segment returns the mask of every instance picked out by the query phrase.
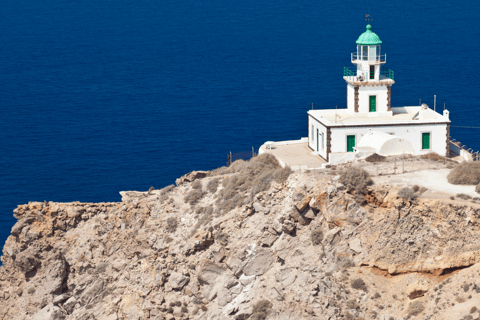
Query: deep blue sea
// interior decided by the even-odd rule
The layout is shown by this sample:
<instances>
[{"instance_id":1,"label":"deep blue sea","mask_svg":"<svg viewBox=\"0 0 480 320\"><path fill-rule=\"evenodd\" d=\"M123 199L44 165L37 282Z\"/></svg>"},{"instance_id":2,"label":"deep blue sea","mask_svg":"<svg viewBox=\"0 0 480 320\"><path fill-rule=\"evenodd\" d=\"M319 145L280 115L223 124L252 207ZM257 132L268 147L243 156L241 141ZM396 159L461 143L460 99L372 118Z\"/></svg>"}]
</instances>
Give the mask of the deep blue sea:
<instances>
[{"instance_id":1,"label":"deep blue sea","mask_svg":"<svg viewBox=\"0 0 480 320\"><path fill-rule=\"evenodd\" d=\"M451 112L452 126L480 126L480 66L478 57L480 50L479 1L406 1L216 0L98 0L2 0L0 15L0 248L15 222L11 212L16 206L30 201L85 202L120 201L119 191L158 188L174 183L175 178L195 169L207 170L225 165L227 153L251 150L268 140L296 139L307 135L307 109L346 107L346 84L342 77L344 66L351 67L350 54L356 50L355 40L366 29L365 12L373 15L373 29L383 41L382 52L387 54L387 67L394 70L396 83L392 89L392 106L418 105L419 99L433 107L433 96L437 94L437 106L442 110L444 102ZM452 137L480 151L479 129L452 128Z\"/></svg>"}]
</instances>

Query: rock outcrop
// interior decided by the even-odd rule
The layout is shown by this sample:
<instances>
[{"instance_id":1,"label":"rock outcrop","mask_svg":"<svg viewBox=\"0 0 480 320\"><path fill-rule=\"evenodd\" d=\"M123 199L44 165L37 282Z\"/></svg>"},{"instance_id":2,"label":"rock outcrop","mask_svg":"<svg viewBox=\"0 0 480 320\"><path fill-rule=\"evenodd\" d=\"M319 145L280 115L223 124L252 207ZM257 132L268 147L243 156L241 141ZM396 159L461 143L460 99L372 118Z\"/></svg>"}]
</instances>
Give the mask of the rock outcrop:
<instances>
[{"instance_id":1,"label":"rock outcrop","mask_svg":"<svg viewBox=\"0 0 480 320\"><path fill-rule=\"evenodd\" d=\"M122 203L75 203L32 202L13 210L17 220L4 247L0 272L0 319L101 319L105 320L182 319L260 319L253 307L262 300L269 300L272 306L265 314L268 319L461 319L479 319L477 306L480 295L480 257L480 210L470 205L452 205L435 200L421 199L411 202L399 199L391 186L374 186L368 190L365 204L357 204L335 175L315 175L304 172L293 173L284 183L274 183L265 191L241 194L244 204L225 209L217 201L222 189L230 187L222 184L222 179L237 174L226 170L217 175L207 172L194 172L179 179L176 187L144 192L121 192ZM194 190L206 190L194 205L185 202L186 195ZM206 187L215 179L219 189Z\"/></svg>"}]
</instances>

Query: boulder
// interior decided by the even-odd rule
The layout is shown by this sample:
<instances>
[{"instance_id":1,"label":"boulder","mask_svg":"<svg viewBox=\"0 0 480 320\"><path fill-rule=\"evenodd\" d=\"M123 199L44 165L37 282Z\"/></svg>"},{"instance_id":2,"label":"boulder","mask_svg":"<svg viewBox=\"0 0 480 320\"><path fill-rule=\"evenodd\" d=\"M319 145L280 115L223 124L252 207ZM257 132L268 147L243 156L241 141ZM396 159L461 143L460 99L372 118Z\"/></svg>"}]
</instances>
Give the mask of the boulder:
<instances>
[{"instance_id":1,"label":"boulder","mask_svg":"<svg viewBox=\"0 0 480 320\"><path fill-rule=\"evenodd\" d=\"M299 212L295 206L291 208L291 209L289 212L290 217L300 224L303 225L307 225L310 223L310 219L306 218L303 214Z\"/></svg>"},{"instance_id":2,"label":"boulder","mask_svg":"<svg viewBox=\"0 0 480 320\"><path fill-rule=\"evenodd\" d=\"M243 261L239 259L239 258L235 256L231 256L226 262L227 266L228 266L235 276L239 277L241 275L242 271Z\"/></svg>"},{"instance_id":3,"label":"boulder","mask_svg":"<svg viewBox=\"0 0 480 320\"><path fill-rule=\"evenodd\" d=\"M185 275L178 273L173 273L170 275L169 282L170 286L175 290L180 290L189 282L190 278L185 276Z\"/></svg>"},{"instance_id":4,"label":"boulder","mask_svg":"<svg viewBox=\"0 0 480 320\"><path fill-rule=\"evenodd\" d=\"M191 172L186 174L175 181L177 186L179 186L185 183L192 182L198 179L201 179L207 176L209 172L207 171L193 171Z\"/></svg>"},{"instance_id":5,"label":"boulder","mask_svg":"<svg viewBox=\"0 0 480 320\"><path fill-rule=\"evenodd\" d=\"M258 276L263 274L271 268L275 260L275 258L273 254L270 250L262 248L257 247L252 253L248 260L242 269L244 274L248 276L254 275Z\"/></svg>"},{"instance_id":6,"label":"boulder","mask_svg":"<svg viewBox=\"0 0 480 320\"><path fill-rule=\"evenodd\" d=\"M61 320L65 319L65 315L64 315L59 307L52 304L49 304L37 312L33 315L32 320Z\"/></svg>"},{"instance_id":7,"label":"boulder","mask_svg":"<svg viewBox=\"0 0 480 320\"><path fill-rule=\"evenodd\" d=\"M357 253L361 253L362 252L362 248L360 239L354 239L348 243L350 248L351 249Z\"/></svg>"},{"instance_id":8,"label":"boulder","mask_svg":"<svg viewBox=\"0 0 480 320\"><path fill-rule=\"evenodd\" d=\"M304 212L307 208L309 205L309 203L312 198L311 196L306 196L308 197L305 197L300 201L295 204L295 206L299 212Z\"/></svg>"},{"instance_id":9,"label":"boulder","mask_svg":"<svg viewBox=\"0 0 480 320\"><path fill-rule=\"evenodd\" d=\"M221 266L208 260L205 260L201 262L197 277L199 281L202 285L202 283L212 285L210 284L215 284L216 280L225 272L225 269Z\"/></svg>"},{"instance_id":10,"label":"boulder","mask_svg":"<svg viewBox=\"0 0 480 320\"><path fill-rule=\"evenodd\" d=\"M264 212L265 208L258 202L254 202L253 205L253 209L254 207L255 212L260 213Z\"/></svg>"},{"instance_id":11,"label":"boulder","mask_svg":"<svg viewBox=\"0 0 480 320\"><path fill-rule=\"evenodd\" d=\"M290 234L294 231L296 227L295 223L289 220L285 220L282 226L282 231L286 233Z\"/></svg>"}]
</instances>

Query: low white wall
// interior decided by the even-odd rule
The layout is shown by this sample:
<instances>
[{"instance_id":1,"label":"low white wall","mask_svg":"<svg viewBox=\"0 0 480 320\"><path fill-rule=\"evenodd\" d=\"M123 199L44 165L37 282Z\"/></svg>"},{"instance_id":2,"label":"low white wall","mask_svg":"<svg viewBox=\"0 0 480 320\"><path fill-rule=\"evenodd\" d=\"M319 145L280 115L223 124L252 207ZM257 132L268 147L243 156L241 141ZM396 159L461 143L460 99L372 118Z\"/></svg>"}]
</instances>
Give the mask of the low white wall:
<instances>
[{"instance_id":1,"label":"low white wall","mask_svg":"<svg viewBox=\"0 0 480 320\"><path fill-rule=\"evenodd\" d=\"M334 165L363 159L367 157L372 154L373 154L373 152L363 151L358 151L356 152L350 152L334 153L330 153L329 161L328 165Z\"/></svg>"},{"instance_id":2,"label":"low white wall","mask_svg":"<svg viewBox=\"0 0 480 320\"><path fill-rule=\"evenodd\" d=\"M473 161L473 157L471 153L463 149L458 147L458 146L451 142L450 143L450 150L459 155L467 161Z\"/></svg>"}]
</instances>

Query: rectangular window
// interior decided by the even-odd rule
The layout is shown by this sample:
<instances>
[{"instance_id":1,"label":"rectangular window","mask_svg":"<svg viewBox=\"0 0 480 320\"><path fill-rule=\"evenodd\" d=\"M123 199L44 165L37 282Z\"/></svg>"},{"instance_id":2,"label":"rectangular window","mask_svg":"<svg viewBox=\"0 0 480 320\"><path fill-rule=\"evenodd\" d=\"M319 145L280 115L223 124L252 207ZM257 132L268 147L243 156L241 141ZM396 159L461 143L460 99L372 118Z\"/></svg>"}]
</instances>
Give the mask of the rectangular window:
<instances>
[{"instance_id":1,"label":"rectangular window","mask_svg":"<svg viewBox=\"0 0 480 320\"><path fill-rule=\"evenodd\" d=\"M430 148L430 134L429 132L425 132L423 133L422 134L422 150L429 150Z\"/></svg>"},{"instance_id":2,"label":"rectangular window","mask_svg":"<svg viewBox=\"0 0 480 320\"><path fill-rule=\"evenodd\" d=\"M311 129L311 140L313 143L314 139L314 127L312 124Z\"/></svg>"},{"instance_id":3,"label":"rectangular window","mask_svg":"<svg viewBox=\"0 0 480 320\"><path fill-rule=\"evenodd\" d=\"M347 135L347 152L352 152L355 150L353 149L355 146L355 135Z\"/></svg>"},{"instance_id":4,"label":"rectangular window","mask_svg":"<svg viewBox=\"0 0 480 320\"><path fill-rule=\"evenodd\" d=\"M368 46L362 46L363 55L362 60L363 60L367 61L368 59Z\"/></svg>"},{"instance_id":5,"label":"rectangular window","mask_svg":"<svg viewBox=\"0 0 480 320\"><path fill-rule=\"evenodd\" d=\"M375 61L376 59L376 46L369 46L369 61Z\"/></svg>"},{"instance_id":6,"label":"rectangular window","mask_svg":"<svg viewBox=\"0 0 480 320\"><path fill-rule=\"evenodd\" d=\"M373 80L375 79L375 66L371 65L373 66L370 66L370 79Z\"/></svg>"},{"instance_id":7,"label":"rectangular window","mask_svg":"<svg viewBox=\"0 0 480 320\"><path fill-rule=\"evenodd\" d=\"M322 145L322 151L324 148L324 133L322 133L322 142L321 147Z\"/></svg>"}]
</instances>

